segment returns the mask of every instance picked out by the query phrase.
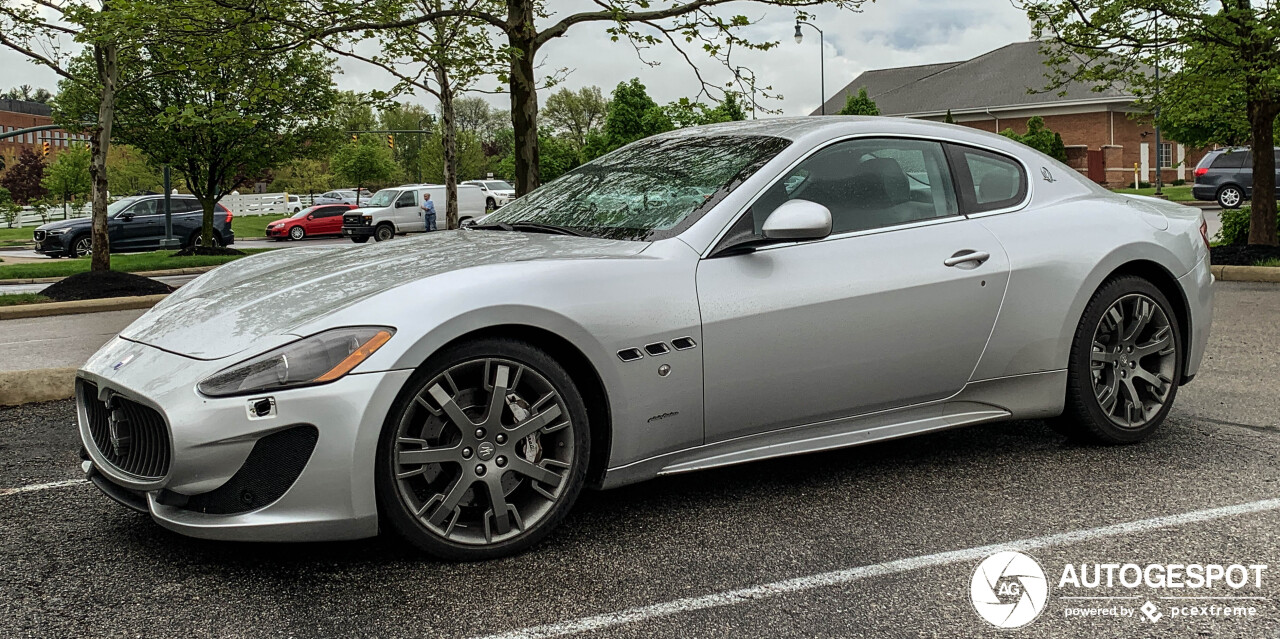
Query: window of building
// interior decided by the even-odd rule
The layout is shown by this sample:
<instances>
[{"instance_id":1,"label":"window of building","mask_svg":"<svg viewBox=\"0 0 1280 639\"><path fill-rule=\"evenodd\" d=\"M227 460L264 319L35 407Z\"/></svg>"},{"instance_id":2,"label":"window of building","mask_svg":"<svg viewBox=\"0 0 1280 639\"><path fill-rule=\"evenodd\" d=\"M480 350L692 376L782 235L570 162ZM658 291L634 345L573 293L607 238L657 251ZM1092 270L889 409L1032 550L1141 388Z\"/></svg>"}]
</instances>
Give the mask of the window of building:
<instances>
[{"instance_id":1,"label":"window of building","mask_svg":"<svg viewBox=\"0 0 1280 639\"><path fill-rule=\"evenodd\" d=\"M1173 144L1168 142L1163 142L1158 146L1157 160L1159 168L1169 168L1173 167Z\"/></svg>"}]
</instances>

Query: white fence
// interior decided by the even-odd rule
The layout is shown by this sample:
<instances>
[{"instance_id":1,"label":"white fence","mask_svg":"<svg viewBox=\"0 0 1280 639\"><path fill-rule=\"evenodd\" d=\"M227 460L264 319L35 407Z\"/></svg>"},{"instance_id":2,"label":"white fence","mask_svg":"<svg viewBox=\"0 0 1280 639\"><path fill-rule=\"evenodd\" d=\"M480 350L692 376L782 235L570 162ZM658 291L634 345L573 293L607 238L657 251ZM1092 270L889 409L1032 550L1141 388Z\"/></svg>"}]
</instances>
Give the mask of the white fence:
<instances>
[{"instance_id":1,"label":"white fence","mask_svg":"<svg viewBox=\"0 0 1280 639\"><path fill-rule=\"evenodd\" d=\"M234 215L252 216L293 214L295 210L311 206L312 195L299 195L295 201L288 203L285 193L272 193L270 194L234 194L226 196L220 202L234 213ZM23 207L13 227L35 227L49 222L87 217L91 217L91 207L89 203L68 204L65 215L61 205L49 206L43 218L34 207ZM0 217L0 228L9 228L8 220Z\"/></svg>"}]
</instances>

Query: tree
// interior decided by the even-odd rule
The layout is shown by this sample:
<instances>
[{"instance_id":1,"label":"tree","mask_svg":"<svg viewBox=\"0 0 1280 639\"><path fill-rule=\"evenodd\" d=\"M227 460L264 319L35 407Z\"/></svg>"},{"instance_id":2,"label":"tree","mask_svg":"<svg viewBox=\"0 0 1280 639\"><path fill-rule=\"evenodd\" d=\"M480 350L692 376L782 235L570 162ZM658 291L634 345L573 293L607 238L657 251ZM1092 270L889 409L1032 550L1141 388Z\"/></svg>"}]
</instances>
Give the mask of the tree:
<instances>
[{"instance_id":1,"label":"tree","mask_svg":"<svg viewBox=\"0 0 1280 639\"><path fill-rule=\"evenodd\" d=\"M74 144L57 155L54 160L46 169L42 184L50 194L59 198L62 202L64 217L67 218L67 203L74 198L88 194L92 187L89 171L91 160L91 153L87 146L80 144Z\"/></svg>"},{"instance_id":2,"label":"tree","mask_svg":"<svg viewBox=\"0 0 1280 639\"><path fill-rule=\"evenodd\" d=\"M946 112L944 119L944 123L952 124L956 123L949 108Z\"/></svg>"},{"instance_id":3,"label":"tree","mask_svg":"<svg viewBox=\"0 0 1280 639\"><path fill-rule=\"evenodd\" d=\"M713 107L686 98L682 98L663 107L664 113L674 128L679 128L723 122L746 120L746 114L738 100L736 94L728 93L721 102Z\"/></svg>"},{"instance_id":4,"label":"tree","mask_svg":"<svg viewBox=\"0 0 1280 639\"><path fill-rule=\"evenodd\" d=\"M8 228L14 228L22 209L16 204L7 188L0 187L0 220L3 220Z\"/></svg>"},{"instance_id":5,"label":"tree","mask_svg":"<svg viewBox=\"0 0 1280 639\"><path fill-rule=\"evenodd\" d=\"M43 157L29 148L24 148L21 152L16 163L7 170L0 178L0 186L8 189L13 199L20 205L27 205L34 201L45 197L48 191L43 185L43 181L46 165Z\"/></svg>"},{"instance_id":6,"label":"tree","mask_svg":"<svg viewBox=\"0 0 1280 639\"><path fill-rule=\"evenodd\" d=\"M599 132L603 125L609 104L598 86L592 85L575 91L567 88L563 88L549 96L541 112L541 116L552 133L564 137L579 151L585 147L589 136Z\"/></svg>"},{"instance_id":7,"label":"tree","mask_svg":"<svg viewBox=\"0 0 1280 639\"><path fill-rule=\"evenodd\" d=\"M0 95L0 99L35 102L46 104L50 102L53 98L52 93L44 88L33 89L31 85L24 84L17 87L12 88L8 91Z\"/></svg>"},{"instance_id":8,"label":"tree","mask_svg":"<svg viewBox=\"0 0 1280 639\"><path fill-rule=\"evenodd\" d=\"M1022 143L1060 161L1065 163L1067 159L1064 143L1060 134L1047 128L1042 116L1033 116L1028 121L1026 134L1017 134L1011 127L1000 132L1000 135Z\"/></svg>"},{"instance_id":9,"label":"tree","mask_svg":"<svg viewBox=\"0 0 1280 639\"><path fill-rule=\"evenodd\" d=\"M459 133L468 132L473 133L482 141L487 142L492 140L509 124L509 115L490 106L486 100L477 96L458 97L454 102L456 126Z\"/></svg>"},{"instance_id":10,"label":"tree","mask_svg":"<svg viewBox=\"0 0 1280 639\"><path fill-rule=\"evenodd\" d=\"M1280 112L1280 8L1275 3L1250 0L1224 0L1212 3L1205 0L1020 0L1032 23L1032 33L1049 55L1049 89L1057 89L1076 81L1124 87L1139 96L1162 121L1163 85L1174 71L1175 99L1184 87L1198 87L1206 94L1223 85L1225 74L1239 90L1237 101L1220 104L1247 120L1253 156L1252 216L1249 235L1249 244L1277 245L1275 167L1274 145L1276 120ZM1156 69L1160 70L1163 82L1156 81ZM1209 124L1209 130L1222 129L1221 125ZM1239 130L1229 123L1225 131Z\"/></svg>"},{"instance_id":11,"label":"tree","mask_svg":"<svg viewBox=\"0 0 1280 639\"><path fill-rule=\"evenodd\" d=\"M839 111L839 115L849 115L880 116L880 110L874 101L868 95L866 87L861 87L857 95L851 94L847 96L846 103L843 108Z\"/></svg>"},{"instance_id":12,"label":"tree","mask_svg":"<svg viewBox=\"0 0 1280 639\"><path fill-rule=\"evenodd\" d=\"M106 166L109 183L118 194L125 195L160 192L163 188L163 174L136 148L122 144L113 144L109 153Z\"/></svg>"},{"instance_id":13,"label":"tree","mask_svg":"<svg viewBox=\"0 0 1280 639\"><path fill-rule=\"evenodd\" d=\"M310 158L299 158L283 166L275 175L272 185L273 190L299 194L305 193L311 195L329 190L334 183L334 177L327 169L326 163L322 160Z\"/></svg>"},{"instance_id":14,"label":"tree","mask_svg":"<svg viewBox=\"0 0 1280 639\"><path fill-rule=\"evenodd\" d=\"M332 81L333 63L321 53L301 48L269 54L261 52L280 40L278 36L255 25L240 25L223 36L163 39L119 55L128 63L123 77L130 82L118 91L115 118L117 139L139 148L158 164L168 164L181 173L189 190L202 204L204 215L201 244L212 247L214 210L218 201L235 189L294 158L324 154L337 141L325 135L332 130L325 125L337 98ZM229 24L233 16L215 0L189 0L169 9L185 16L195 15ZM63 89L63 106L88 103L75 97L81 88L73 84Z\"/></svg>"},{"instance_id":15,"label":"tree","mask_svg":"<svg viewBox=\"0 0 1280 639\"><path fill-rule=\"evenodd\" d=\"M613 91L601 134L589 137L583 160L589 160L641 139L676 128L667 112L648 95L646 87L636 77L629 81L620 83ZM520 171L517 152L516 173Z\"/></svg>"},{"instance_id":16,"label":"tree","mask_svg":"<svg viewBox=\"0 0 1280 639\"><path fill-rule=\"evenodd\" d=\"M628 40L643 58L645 49L664 44L676 48L695 70L705 92L723 93L724 89L703 80L687 48L697 48L728 69L732 69L731 55L733 51L773 49L777 41L757 42L741 35L755 23L745 15L726 15L716 10L735 1L797 9L820 5L856 10L866 0L673 0L657 8L648 0L598 0L592 10L575 13L554 13L548 0L466 0L448 5L425 3L390 2L400 10L390 19L380 3L367 0L334 0L318 3L307 0L281 0L275 3L251 3L254 17L296 30L305 39L325 39L342 33L373 33L388 29L414 27L445 18L465 17L485 23L506 39L501 51L507 60L500 78L507 83L511 102L511 117L514 135L516 189L522 195L540 185L538 156L539 152L537 57L542 47L581 24L600 24L614 40ZM539 21L550 17L554 22L539 29Z\"/></svg>"},{"instance_id":17,"label":"tree","mask_svg":"<svg viewBox=\"0 0 1280 639\"><path fill-rule=\"evenodd\" d=\"M398 174L399 168L387 147L376 142L362 141L341 146L333 157L330 166L336 176L345 183L354 184L358 192L366 186L387 184Z\"/></svg>"},{"instance_id":18,"label":"tree","mask_svg":"<svg viewBox=\"0 0 1280 639\"><path fill-rule=\"evenodd\" d=\"M1249 118L1246 111L1247 93L1243 78L1231 71L1230 52L1218 46L1204 45L1188 48L1183 57L1182 69L1162 78L1159 97L1160 115L1158 122L1163 134L1184 144L1197 147L1214 145L1235 146L1247 146L1251 138Z\"/></svg>"},{"instance_id":19,"label":"tree","mask_svg":"<svg viewBox=\"0 0 1280 639\"><path fill-rule=\"evenodd\" d=\"M395 134L396 146L392 154L403 169L405 175L420 182L422 181L418 168L421 163L421 156L424 151L425 139L430 133L435 118L425 105L396 102L384 107L379 114L379 125L382 130L391 130L410 131L422 129L429 132L421 134Z\"/></svg>"}]
</instances>

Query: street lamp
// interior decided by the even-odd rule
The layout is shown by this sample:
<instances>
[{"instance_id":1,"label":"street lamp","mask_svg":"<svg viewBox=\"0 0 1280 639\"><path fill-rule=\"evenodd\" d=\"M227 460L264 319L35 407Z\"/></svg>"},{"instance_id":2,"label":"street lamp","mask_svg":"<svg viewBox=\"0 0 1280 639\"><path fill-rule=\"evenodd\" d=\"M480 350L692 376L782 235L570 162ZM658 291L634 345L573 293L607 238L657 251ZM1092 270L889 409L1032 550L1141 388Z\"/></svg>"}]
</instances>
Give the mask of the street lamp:
<instances>
[{"instance_id":1,"label":"street lamp","mask_svg":"<svg viewBox=\"0 0 1280 639\"><path fill-rule=\"evenodd\" d=\"M824 35L822 30L811 23L801 20L797 18L794 38L796 43L802 43L803 39L803 35L801 29L801 25L806 25L818 32L820 40L820 86L821 100L820 104L821 114L825 116L825 81L824 58Z\"/></svg>"},{"instance_id":2,"label":"street lamp","mask_svg":"<svg viewBox=\"0 0 1280 639\"><path fill-rule=\"evenodd\" d=\"M745 69L750 73L749 83L751 94L751 102L752 120L756 120L756 91L755 82L756 80L754 72L744 67L739 66L734 68L735 78L741 81L741 71Z\"/></svg>"}]
</instances>

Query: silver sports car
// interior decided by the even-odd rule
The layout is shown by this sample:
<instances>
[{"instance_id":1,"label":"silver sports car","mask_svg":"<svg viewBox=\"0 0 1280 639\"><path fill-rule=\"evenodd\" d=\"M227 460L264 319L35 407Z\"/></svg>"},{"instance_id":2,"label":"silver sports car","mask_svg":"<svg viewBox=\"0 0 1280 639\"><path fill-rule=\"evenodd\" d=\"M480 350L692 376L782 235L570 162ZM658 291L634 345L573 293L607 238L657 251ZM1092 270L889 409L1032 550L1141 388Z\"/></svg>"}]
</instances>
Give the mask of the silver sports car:
<instances>
[{"instance_id":1,"label":"silver sports car","mask_svg":"<svg viewBox=\"0 0 1280 639\"><path fill-rule=\"evenodd\" d=\"M282 541L360 538L389 527L432 556L463 560L495 557L528 548L562 521L584 486L608 488L664 475L848 446L984 422L1044 418L1071 437L1109 443L1136 442L1152 434L1201 363L1210 325L1212 290L1205 225L1199 210L1157 200L1113 195L1054 160L1008 139L957 126L887 118L810 117L733 123L688 129L645 139L593 161L501 209L476 227L357 247L307 247L260 254L221 267L175 292L101 349L78 373L77 395L86 474L104 493L182 534L217 539Z\"/></svg>"}]
</instances>

